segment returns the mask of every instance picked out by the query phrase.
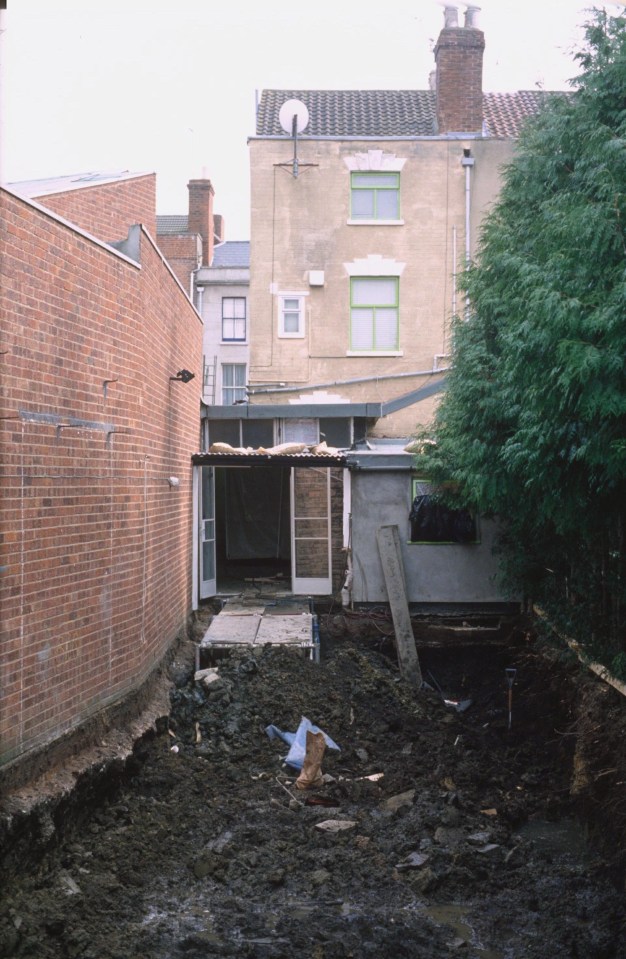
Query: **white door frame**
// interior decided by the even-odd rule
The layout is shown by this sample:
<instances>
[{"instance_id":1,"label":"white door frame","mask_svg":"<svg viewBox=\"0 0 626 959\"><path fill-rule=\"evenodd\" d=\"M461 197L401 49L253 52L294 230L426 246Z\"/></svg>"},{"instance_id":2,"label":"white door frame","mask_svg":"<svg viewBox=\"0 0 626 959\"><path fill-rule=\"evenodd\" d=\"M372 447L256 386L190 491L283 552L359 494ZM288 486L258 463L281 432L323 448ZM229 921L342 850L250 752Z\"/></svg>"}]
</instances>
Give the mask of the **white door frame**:
<instances>
[{"instance_id":1,"label":"white door frame","mask_svg":"<svg viewBox=\"0 0 626 959\"><path fill-rule=\"evenodd\" d=\"M291 540L292 593L297 594L304 594L327 595L332 593L331 499L330 494L331 472L329 468L323 467L326 478L326 485L325 516L320 515L296 516L295 509L296 503L295 486L297 469L304 471L313 467L292 467L290 479ZM325 540L327 545L327 576L314 578L300 577L296 575L297 542L307 539L318 542L321 538ZM298 537L298 520L310 520L325 521L325 531L322 535Z\"/></svg>"}]
</instances>

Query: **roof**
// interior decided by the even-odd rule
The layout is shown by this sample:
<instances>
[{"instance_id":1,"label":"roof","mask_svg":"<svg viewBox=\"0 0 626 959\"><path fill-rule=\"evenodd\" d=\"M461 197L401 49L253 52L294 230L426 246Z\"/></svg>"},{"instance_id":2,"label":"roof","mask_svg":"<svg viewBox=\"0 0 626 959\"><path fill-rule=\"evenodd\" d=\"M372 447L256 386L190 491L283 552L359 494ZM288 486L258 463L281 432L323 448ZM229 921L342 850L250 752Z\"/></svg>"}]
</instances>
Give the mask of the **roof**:
<instances>
[{"instance_id":1,"label":"roof","mask_svg":"<svg viewBox=\"0 0 626 959\"><path fill-rule=\"evenodd\" d=\"M157 225L157 235L172 234L183 234L188 232L188 215L157 215L156 219Z\"/></svg>"},{"instance_id":2,"label":"roof","mask_svg":"<svg viewBox=\"0 0 626 959\"><path fill-rule=\"evenodd\" d=\"M32 198L61 193L92 186L122 181L144 176L153 175L149 172L139 172L121 171L119 172L86 172L49 178L13 182L8 185L16 192L23 197Z\"/></svg>"},{"instance_id":3,"label":"roof","mask_svg":"<svg viewBox=\"0 0 626 959\"><path fill-rule=\"evenodd\" d=\"M227 241L214 246L214 251L213 260L211 264L212 267L230 267L249 268L250 264L250 241Z\"/></svg>"},{"instance_id":4,"label":"roof","mask_svg":"<svg viewBox=\"0 0 626 959\"><path fill-rule=\"evenodd\" d=\"M302 100L309 112L308 127L298 136L302 139L320 137L436 137L436 93L429 90L263 90L257 114L256 135L260 137L287 136L278 122L281 104L290 99ZM517 138L525 120L539 111L547 99L555 94L546 91L535 90L483 95L484 134L496 138Z\"/></svg>"}]
</instances>

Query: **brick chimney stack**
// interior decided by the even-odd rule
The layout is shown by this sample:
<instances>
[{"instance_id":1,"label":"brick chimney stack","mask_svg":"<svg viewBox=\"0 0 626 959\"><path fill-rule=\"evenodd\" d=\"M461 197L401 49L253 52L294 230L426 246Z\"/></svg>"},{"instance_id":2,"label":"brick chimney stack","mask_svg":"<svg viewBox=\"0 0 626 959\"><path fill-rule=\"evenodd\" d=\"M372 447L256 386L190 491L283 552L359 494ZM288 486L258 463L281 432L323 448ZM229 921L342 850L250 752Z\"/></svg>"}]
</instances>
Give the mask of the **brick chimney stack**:
<instances>
[{"instance_id":1,"label":"brick chimney stack","mask_svg":"<svg viewBox=\"0 0 626 959\"><path fill-rule=\"evenodd\" d=\"M210 266L213 258L214 242L214 221L213 206L214 190L209 179L189 180L188 186L189 196L188 231L200 234L202 241L202 266Z\"/></svg>"},{"instance_id":2,"label":"brick chimney stack","mask_svg":"<svg viewBox=\"0 0 626 959\"><path fill-rule=\"evenodd\" d=\"M482 65L485 43L484 34L477 26L479 8L473 5L466 6L464 27L458 26L458 8L452 4L446 4L444 11L444 24L434 49L436 68L436 112L438 133L478 133L483 130Z\"/></svg>"}]
</instances>

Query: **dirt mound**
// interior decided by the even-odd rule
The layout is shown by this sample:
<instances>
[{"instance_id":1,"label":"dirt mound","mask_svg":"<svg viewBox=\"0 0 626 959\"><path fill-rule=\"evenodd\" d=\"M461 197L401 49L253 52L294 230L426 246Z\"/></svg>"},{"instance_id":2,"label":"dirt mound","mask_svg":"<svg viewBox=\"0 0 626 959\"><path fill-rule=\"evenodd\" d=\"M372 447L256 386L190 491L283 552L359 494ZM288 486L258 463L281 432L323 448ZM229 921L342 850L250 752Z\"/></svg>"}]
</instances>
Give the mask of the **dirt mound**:
<instances>
[{"instance_id":1,"label":"dirt mound","mask_svg":"<svg viewBox=\"0 0 626 959\"><path fill-rule=\"evenodd\" d=\"M574 817L577 802L595 811L599 791L620 782L588 737L609 701L622 736L612 743L622 762L626 727L623 705L595 682L578 684L579 671L538 655L529 647L424 651L420 660L431 689L417 693L400 679L395 661L375 643L325 639L320 665L284 648L234 652L217 663L218 678L208 684L189 681L189 670L180 670L172 692L170 720L158 734L142 741L122 775L117 771L94 810L42 820L41 844L47 851L34 870L14 877L0 909L0 956L165 959L229 956L281 959L285 957L441 957L459 951L467 959L544 959L548 941L551 959L606 959L626 954L622 898L614 885L622 854L586 845ZM308 792L296 788L297 771L282 764L290 746L266 734L268 724L294 733L304 715L341 747L323 754L324 785ZM510 703L505 671L516 669Z\"/></svg>"}]
</instances>

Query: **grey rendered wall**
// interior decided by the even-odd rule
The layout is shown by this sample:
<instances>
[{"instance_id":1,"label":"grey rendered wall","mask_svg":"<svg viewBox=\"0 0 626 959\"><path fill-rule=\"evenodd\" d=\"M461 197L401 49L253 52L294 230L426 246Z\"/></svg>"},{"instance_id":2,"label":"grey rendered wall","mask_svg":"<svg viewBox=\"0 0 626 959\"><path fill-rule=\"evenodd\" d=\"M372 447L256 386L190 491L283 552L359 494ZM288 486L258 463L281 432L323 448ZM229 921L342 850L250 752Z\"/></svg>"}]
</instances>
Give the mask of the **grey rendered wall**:
<instances>
[{"instance_id":1,"label":"grey rendered wall","mask_svg":"<svg viewBox=\"0 0 626 959\"><path fill-rule=\"evenodd\" d=\"M411 474L407 471L365 471L351 473L352 495L352 551L353 573L352 600L356 603L387 602L387 594L376 543L376 531L379 526L396 524L399 528L409 603L469 603L508 602L511 598L499 590L496 582L497 562L492 552L496 529L492 521L480 519L480 543L466 545L448 544L408 545L411 501Z\"/></svg>"}]
</instances>

